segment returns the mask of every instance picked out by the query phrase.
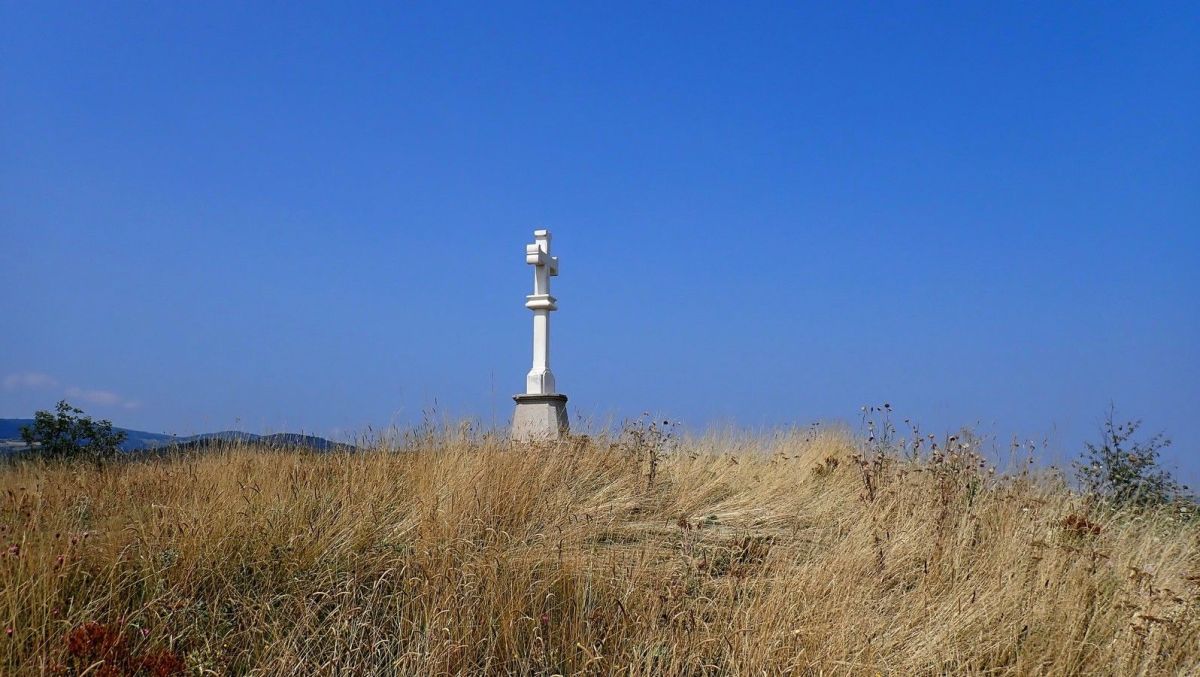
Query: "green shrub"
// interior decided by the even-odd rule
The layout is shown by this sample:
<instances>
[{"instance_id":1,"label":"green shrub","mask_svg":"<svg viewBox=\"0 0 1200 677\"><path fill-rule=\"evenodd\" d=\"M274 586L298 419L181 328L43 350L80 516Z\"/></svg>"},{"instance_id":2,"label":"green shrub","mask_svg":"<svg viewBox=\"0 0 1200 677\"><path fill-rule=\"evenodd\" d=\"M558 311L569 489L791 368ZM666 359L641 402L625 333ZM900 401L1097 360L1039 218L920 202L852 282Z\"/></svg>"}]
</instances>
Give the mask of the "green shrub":
<instances>
[{"instance_id":1,"label":"green shrub","mask_svg":"<svg viewBox=\"0 0 1200 677\"><path fill-rule=\"evenodd\" d=\"M1110 409L1103 426L1102 439L1098 444L1088 443L1080 461L1075 463L1077 478L1085 491L1117 507L1151 507L1191 498L1186 487L1174 479L1169 472L1160 466L1159 455L1161 450L1170 446L1172 442L1159 433L1145 440L1133 439L1141 426L1141 420L1117 423L1114 417L1114 411Z\"/></svg>"},{"instance_id":2,"label":"green shrub","mask_svg":"<svg viewBox=\"0 0 1200 677\"><path fill-rule=\"evenodd\" d=\"M23 440L33 451L48 459L59 460L87 459L99 463L111 459L119 453L121 444L126 438L126 433L114 430L111 422L107 420L95 421L81 410L72 406L64 400L56 404L56 413L37 411L33 425L23 427L21 433Z\"/></svg>"}]
</instances>

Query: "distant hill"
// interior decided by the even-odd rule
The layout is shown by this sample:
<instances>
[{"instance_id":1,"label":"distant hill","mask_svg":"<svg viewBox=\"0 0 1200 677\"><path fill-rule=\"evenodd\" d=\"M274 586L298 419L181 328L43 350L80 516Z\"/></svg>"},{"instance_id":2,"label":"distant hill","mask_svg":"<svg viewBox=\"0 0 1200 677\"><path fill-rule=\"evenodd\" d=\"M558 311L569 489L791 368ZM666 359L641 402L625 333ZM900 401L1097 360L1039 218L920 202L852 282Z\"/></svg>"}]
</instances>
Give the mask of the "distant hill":
<instances>
[{"instance_id":1,"label":"distant hill","mask_svg":"<svg viewBox=\"0 0 1200 677\"><path fill-rule=\"evenodd\" d=\"M125 442L120 447L125 451L135 451L157 447L169 443L176 438L172 435L119 428L115 429L126 433L127 437ZM21 427L30 426L34 423L34 419L0 419L0 441L21 440Z\"/></svg>"},{"instance_id":2,"label":"distant hill","mask_svg":"<svg viewBox=\"0 0 1200 677\"><path fill-rule=\"evenodd\" d=\"M261 435L239 431L223 431L182 437L167 434L117 428L127 435L120 448L127 452L147 451L172 446L187 448L209 448L218 444L236 441L274 447L306 448L318 451L348 451L355 448L351 445L334 442L320 437L295 433L280 433ZM9 451L23 447L20 430L35 423L33 419L0 419L0 452Z\"/></svg>"},{"instance_id":3,"label":"distant hill","mask_svg":"<svg viewBox=\"0 0 1200 677\"><path fill-rule=\"evenodd\" d=\"M354 449L352 445L334 442L320 437L295 433L277 433L266 435L260 435L238 431L222 431L175 439L167 445L194 447L203 446L213 446L220 443L237 442L275 447L293 447L307 448L318 451L346 451ZM160 444L151 448L164 446Z\"/></svg>"}]
</instances>

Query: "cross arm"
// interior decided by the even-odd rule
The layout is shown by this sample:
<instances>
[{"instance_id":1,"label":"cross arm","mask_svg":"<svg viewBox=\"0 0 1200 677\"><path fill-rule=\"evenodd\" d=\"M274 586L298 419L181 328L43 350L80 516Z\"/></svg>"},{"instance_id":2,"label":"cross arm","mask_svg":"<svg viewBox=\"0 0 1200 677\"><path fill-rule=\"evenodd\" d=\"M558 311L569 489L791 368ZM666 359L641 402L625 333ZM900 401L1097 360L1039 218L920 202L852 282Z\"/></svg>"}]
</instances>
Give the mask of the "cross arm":
<instances>
[{"instance_id":1,"label":"cross arm","mask_svg":"<svg viewBox=\"0 0 1200 677\"><path fill-rule=\"evenodd\" d=\"M546 253L542 250L538 244L528 244L526 247L526 260L527 264L538 266L542 266L546 265L549 258Z\"/></svg>"},{"instance_id":2,"label":"cross arm","mask_svg":"<svg viewBox=\"0 0 1200 677\"><path fill-rule=\"evenodd\" d=\"M526 247L526 260L527 264L538 266L546 266L548 274L552 276L557 276L559 267L558 258L550 256L537 244L528 244Z\"/></svg>"}]
</instances>

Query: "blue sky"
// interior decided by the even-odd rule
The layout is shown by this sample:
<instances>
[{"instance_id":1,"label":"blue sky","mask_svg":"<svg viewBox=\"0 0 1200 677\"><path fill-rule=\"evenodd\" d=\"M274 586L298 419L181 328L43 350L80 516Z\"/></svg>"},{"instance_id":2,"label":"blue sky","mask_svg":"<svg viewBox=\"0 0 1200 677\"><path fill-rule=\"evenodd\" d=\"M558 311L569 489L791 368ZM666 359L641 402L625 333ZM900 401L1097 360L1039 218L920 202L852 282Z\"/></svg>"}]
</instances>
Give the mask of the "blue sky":
<instances>
[{"instance_id":1,"label":"blue sky","mask_svg":"<svg viewBox=\"0 0 1200 677\"><path fill-rule=\"evenodd\" d=\"M90 412L129 427L182 433L237 427L254 431L298 429L331 435L420 419L424 409L503 422L528 370L530 313L521 306L532 277L521 256L534 227L551 227L563 272L555 281L553 368L573 411L600 422L652 410L699 429L712 425L771 426L856 419L860 405L885 401L937 433L972 424L999 439L1048 437L1064 457L1093 435L1109 403L1177 440L1170 459L1199 478L1200 354L1200 11L1194 3L902 3L780 8L777 3L583 4L24 3L0 1L0 258L5 324L0 341L0 416L27 416L66 394Z\"/></svg>"}]
</instances>

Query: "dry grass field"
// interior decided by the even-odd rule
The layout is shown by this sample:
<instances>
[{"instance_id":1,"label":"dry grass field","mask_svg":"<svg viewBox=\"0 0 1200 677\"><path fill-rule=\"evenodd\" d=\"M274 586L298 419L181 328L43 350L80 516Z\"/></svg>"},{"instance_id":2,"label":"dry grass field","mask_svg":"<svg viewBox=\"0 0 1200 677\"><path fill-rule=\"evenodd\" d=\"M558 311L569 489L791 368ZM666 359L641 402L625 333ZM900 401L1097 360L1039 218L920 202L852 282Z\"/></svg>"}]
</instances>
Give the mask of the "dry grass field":
<instances>
[{"instance_id":1,"label":"dry grass field","mask_svg":"<svg viewBox=\"0 0 1200 677\"><path fill-rule=\"evenodd\" d=\"M802 432L749 439L664 440L661 431L643 427L616 439L578 438L552 447L511 447L503 441L454 433L414 435L397 448L333 455L239 447L183 458L93 466L25 463L0 470L0 674L619 674L623 675L788 674L934 675L939 674L1195 674L1200 663L1200 528L1180 508L1128 514L1091 507L1051 473L994 472L969 449L942 450L911 458L868 451L868 441L847 434Z\"/></svg>"}]
</instances>

